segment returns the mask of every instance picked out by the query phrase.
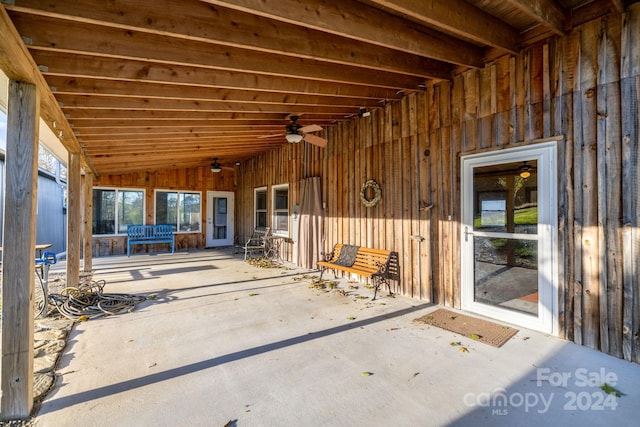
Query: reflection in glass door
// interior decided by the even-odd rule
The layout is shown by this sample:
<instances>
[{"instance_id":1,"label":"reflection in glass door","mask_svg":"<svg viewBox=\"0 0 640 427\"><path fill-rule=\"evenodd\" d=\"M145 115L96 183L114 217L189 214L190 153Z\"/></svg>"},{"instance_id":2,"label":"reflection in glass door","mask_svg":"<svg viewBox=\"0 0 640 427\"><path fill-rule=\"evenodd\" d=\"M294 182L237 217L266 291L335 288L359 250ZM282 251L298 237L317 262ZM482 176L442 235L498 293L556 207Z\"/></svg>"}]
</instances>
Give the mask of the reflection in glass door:
<instances>
[{"instance_id":1,"label":"reflection in glass door","mask_svg":"<svg viewBox=\"0 0 640 427\"><path fill-rule=\"evenodd\" d=\"M554 323L557 288L555 260L556 204L555 172L554 168L555 144L542 144L533 146L463 157L462 162L463 182L462 258L464 267L462 273L463 286L462 291L463 308L475 312L527 327L550 332Z\"/></svg>"},{"instance_id":2,"label":"reflection in glass door","mask_svg":"<svg viewBox=\"0 0 640 427\"><path fill-rule=\"evenodd\" d=\"M207 229L206 233L207 237L206 242L206 247L221 246L228 246L233 244L234 234L233 228L234 218L233 210L234 204L234 192L207 192Z\"/></svg>"}]
</instances>

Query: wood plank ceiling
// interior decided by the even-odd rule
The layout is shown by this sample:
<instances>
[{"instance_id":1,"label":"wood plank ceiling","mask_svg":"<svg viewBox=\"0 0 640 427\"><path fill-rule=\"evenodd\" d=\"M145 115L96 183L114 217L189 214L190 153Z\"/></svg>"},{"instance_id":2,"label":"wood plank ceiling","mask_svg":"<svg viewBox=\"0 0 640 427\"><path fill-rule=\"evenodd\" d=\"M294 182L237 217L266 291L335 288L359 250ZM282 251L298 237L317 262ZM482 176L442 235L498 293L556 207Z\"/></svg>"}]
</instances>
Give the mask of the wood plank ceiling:
<instances>
[{"instance_id":1,"label":"wood plank ceiling","mask_svg":"<svg viewBox=\"0 0 640 427\"><path fill-rule=\"evenodd\" d=\"M453 73L472 67L480 67L493 58L518 51L531 43L554 34L560 34L585 21L626 7L623 0L285 0L65 0L1 0L4 9L39 69L73 131L72 142L78 141L97 174L115 174L209 165L216 156L225 166L285 143L284 133L291 114L300 116L298 123L304 126L312 124L327 127L402 98L405 94L422 90L430 81L450 78Z\"/></svg>"}]
</instances>

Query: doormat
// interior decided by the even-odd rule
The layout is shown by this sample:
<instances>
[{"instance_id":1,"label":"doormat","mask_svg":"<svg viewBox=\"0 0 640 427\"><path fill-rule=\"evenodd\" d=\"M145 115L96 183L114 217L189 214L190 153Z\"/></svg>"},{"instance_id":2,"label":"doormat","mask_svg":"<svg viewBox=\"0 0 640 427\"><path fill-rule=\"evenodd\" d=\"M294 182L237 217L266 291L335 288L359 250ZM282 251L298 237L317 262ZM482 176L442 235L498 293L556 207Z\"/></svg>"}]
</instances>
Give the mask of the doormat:
<instances>
[{"instance_id":1,"label":"doormat","mask_svg":"<svg viewBox=\"0 0 640 427\"><path fill-rule=\"evenodd\" d=\"M431 313L416 319L415 321L438 327L496 347L500 347L517 333L518 329L469 316L443 309L439 309Z\"/></svg>"}]
</instances>

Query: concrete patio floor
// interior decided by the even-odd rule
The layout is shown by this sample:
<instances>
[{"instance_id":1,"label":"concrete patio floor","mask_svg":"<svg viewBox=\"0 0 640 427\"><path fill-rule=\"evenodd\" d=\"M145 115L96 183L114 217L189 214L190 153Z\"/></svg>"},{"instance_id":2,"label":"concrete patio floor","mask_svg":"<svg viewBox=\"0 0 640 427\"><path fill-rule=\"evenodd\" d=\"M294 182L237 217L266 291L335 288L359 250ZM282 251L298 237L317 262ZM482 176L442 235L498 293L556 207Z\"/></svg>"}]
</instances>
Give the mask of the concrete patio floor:
<instances>
[{"instance_id":1,"label":"concrete patio floor","mask_svg":"<svg viewBox=\"0 0 640 427\"><path fill-rule=\"evenodd\" d=\"M310 288L310 282L292 280L308 271L300 269L260 269L246 263L228 248L184 253L96 258L94 280L105 279L105 292L124 292L155 296L130 313L75 324L57 368L58 382L40 407L35 420L37 426L91 425L96 426L473 426L605 425L636 426L640 417L640 366L540 333L522 330L500 349L413 320L438 307L405 297L389 298L385 290L377 301L371 301L372 292L364 287L351 291L343 278L338 286L352 293L347 296ZM605 381L625 395L618 398L605 394L599 386Z\"/></svg>"}]
</instances>

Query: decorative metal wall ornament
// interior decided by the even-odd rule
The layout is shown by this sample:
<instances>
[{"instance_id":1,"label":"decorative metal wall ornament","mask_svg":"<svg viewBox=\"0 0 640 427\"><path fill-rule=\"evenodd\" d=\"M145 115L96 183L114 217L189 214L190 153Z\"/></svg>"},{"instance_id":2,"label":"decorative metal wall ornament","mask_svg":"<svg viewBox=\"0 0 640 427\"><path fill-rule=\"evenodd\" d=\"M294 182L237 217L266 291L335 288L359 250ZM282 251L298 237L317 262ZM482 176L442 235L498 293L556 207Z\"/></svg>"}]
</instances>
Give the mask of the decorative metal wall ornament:
<instances>
[{"instance_id":1,"label":"decorative metal wall ornament","mask_svg":"<svg viewBox=\"0 0 640 427\"><path fill-rule=\"evenodd\" d=\"M360 197L362 204L366 207L372 207L376 206L381 199L381 190L379 184L374 180L367 180L362 186L360 193ZM374 192L374 196L371 200L367 199L367 189L371 188Z\"/></svg>"}]
</instances>

